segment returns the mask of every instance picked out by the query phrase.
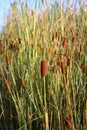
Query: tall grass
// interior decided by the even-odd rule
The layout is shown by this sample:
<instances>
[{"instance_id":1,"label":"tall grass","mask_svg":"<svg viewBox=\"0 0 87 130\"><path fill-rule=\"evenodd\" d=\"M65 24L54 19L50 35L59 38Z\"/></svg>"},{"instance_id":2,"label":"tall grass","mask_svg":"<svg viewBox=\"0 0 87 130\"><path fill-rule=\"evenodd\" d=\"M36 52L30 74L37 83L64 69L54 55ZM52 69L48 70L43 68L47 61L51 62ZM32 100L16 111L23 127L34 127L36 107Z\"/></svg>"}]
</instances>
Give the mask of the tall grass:
<instances>
[{"instance_id":1,"label":"tall grass","mask_svg":"<svg viewBox=\"0 0 87 130\"><path fill-rule=\"evenodd\" d=\"M40 11L40 14L37 14L36 6L34 10L29 9L28 4L20 3L15 3L11 6L12 10L12 14L8 19L6 27L0 35L1 42L0 45L0 107L0 129L3 130L62 130L66 130L70 129L75 130L87 130L87 52L87 39L86 35L87 29L87 22L85 17L87 14L85 10L86 7L84 1L83 3L79 2L78 4L79 12L76 8L77 6L73 1L72 8L67 0L66 6L60 1L51 6L47 5L46 9ZM46 3L41 3L42 7Z\"/></svg>"}]
</instances>

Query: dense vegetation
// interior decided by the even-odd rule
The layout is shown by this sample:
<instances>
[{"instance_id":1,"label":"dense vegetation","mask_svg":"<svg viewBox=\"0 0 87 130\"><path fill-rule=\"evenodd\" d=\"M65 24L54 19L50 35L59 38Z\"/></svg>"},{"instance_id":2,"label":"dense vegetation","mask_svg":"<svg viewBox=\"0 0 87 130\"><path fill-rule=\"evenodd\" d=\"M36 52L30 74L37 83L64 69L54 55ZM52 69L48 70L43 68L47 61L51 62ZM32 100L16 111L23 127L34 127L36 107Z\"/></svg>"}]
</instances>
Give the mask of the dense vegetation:
<instances>
[{"instance_id":1,"label":"dense vegetation","mask_svg":"<svg viewBox=\"0 0 87 130\"><path fill-rule=\"evenodd\" d=\"M0 35L0 129L3 130L87 130L87 11L86 13L87 7L85 1L73 1L72 6L67 0L65 4L60 0L60 2L55 2L52 6L42 0L41 6L40 13L37 14L37 4L35 4L35 10L32 10L29 8L27 3L15 3L11 5L12 13L8 15L7 19L7 23Z\"/></svg>"}]
</instances>

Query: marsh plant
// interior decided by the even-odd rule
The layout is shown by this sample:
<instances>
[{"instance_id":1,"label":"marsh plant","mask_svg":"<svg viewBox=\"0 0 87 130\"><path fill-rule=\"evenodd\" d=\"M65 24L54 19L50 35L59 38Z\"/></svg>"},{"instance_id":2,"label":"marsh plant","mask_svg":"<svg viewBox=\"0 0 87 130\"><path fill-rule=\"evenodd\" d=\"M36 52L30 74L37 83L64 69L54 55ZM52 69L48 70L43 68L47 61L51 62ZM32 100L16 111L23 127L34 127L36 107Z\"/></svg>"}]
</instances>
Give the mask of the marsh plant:
<instances>
[{"instance_id":1,"label":"marsh plant","mask_svg":"<svg viewBox=\"0 0 87 130\"><path fill-rule=\"evenodd\" d=\"M38 2L35 3L35 8L30 10L28 2L19 1L19 3L15 2L11 5L11 14L8 14L7 23L3 30L0 34L0 129L3 130L87 130L87 16L86 8L87 9L86 1L74 0L71 4L71 2L67 0L64 2L64 4L62 0L56 1L52 4L48 1L42 1L39 5L39 12L38 9Z\"/></svg>"}]
</instances>

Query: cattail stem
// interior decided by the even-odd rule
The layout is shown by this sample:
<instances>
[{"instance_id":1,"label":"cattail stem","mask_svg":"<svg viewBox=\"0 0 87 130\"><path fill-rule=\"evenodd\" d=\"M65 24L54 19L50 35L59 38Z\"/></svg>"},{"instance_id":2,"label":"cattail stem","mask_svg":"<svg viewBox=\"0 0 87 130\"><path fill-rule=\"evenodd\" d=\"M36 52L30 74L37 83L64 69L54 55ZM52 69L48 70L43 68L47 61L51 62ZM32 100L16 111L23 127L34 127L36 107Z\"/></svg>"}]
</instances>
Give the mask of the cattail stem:
<instances>
[{"instance_id":1,"label":"cattail stem","mask_svg":"<svg viewBox=\"0 0 87 130\"><path fill-rule=\"evenodd\" d=\"M46 94L47 95L45 80L45 76L43 79L44 85L44 102L45 112L45 116L44 114L45 118L45 129L48 130L49 130L49 121L48 117L47 104Z\"/></svg>"}]
</instances>

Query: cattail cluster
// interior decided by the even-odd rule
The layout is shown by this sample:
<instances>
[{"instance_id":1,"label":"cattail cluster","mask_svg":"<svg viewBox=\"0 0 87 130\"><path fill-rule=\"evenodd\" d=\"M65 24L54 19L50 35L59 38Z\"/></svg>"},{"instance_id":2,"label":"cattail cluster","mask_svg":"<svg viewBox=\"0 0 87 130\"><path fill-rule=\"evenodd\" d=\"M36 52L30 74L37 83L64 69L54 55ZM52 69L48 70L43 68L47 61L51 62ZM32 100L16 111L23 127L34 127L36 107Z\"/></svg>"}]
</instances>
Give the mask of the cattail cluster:
<instances>
[{"instance_id":1,"label":"cattail cluster","mask_svg":"<svg viewBox=\"0 0 87 130\"><path fill-rule=\"evenodd\" d=\"M63 62L61 60L61 68L62 74L65 74L66 72L66 70Z\"/></svg>"},{"instance_id":2,"label":"cattail cluster","mask_svg":"<svg viewBox=\"0 0 87 130\"><path fill-rule=\"evenodd\" d=\"M4 81L5 85L9 92L10 92L10 89L11 87L8 81L8 80L5 79Z\"/></svg>"},{"instance_id":3,"label":"cattail cluster","mask_svg":"<svg viewBox=\"0 0 87 130\"><path fill-rule=\"evenodd\" d=\"M24 80L20 77L20 82L23 89L26 90L27 88L27 87Z\"/></svg>"},{"instance_id":4,"label":"cattail cluster","mask_svg":"<svg viewBox=\"0 0 87 130\"><path fill-rule=\"evenodd\" d=\"M63 48L66 48L67 44L67 40L68 39L64 38L63 43Z\"/></svg>"},{"instance_id":5,"label":"cattail cluster","mask_svg":"<svg viewBox=\"0 0 87 130\"><path fill-rule=\"evenodd\" d=\"M6 53L5 58L8 65L10 62L10 58L8 53Z\"/></svg>"},{"instance_id":6,"label":"cattail cluster","mask_svg":"<svg viewBox=\"0 0 87 130\"><path fill-rule=\"evenodd\" d=\"M44 60L41 60L41 76L43 77L47 75L47 64L46 60L42 59Z\"/></svg>"}]
</instances>

